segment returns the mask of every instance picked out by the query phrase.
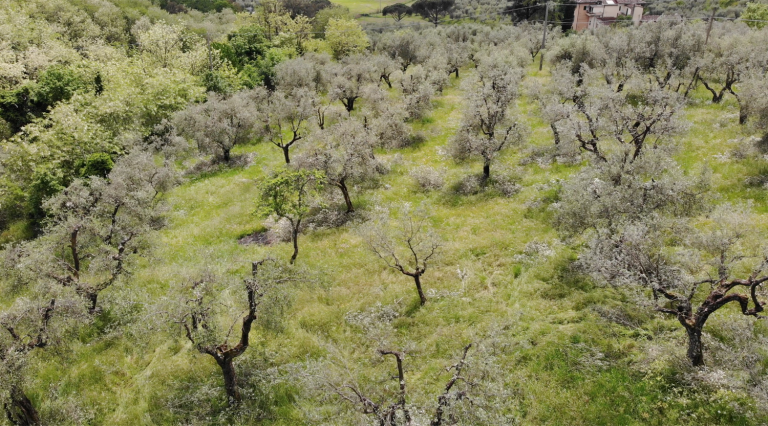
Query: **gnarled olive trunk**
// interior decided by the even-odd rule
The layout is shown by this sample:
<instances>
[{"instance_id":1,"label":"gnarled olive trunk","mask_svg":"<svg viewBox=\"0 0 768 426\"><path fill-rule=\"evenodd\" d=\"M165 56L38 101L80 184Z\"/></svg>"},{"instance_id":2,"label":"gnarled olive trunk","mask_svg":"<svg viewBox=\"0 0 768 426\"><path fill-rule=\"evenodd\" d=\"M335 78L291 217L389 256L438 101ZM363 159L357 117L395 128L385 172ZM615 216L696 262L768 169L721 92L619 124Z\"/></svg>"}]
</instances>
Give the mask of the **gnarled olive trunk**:
<instances>
[{"instance_id":1,"label":"gnarled olive trunk","mask_svg":"<svg viewBox=\"0 0 768 426\"><path fill-rule=\"evenodd\" d=\"M41 424L39 416L36 410L29 399L19 387L15 386L11 389L11 400L3 406L7 417L11 424L18 426L35 426Z\"/></svg>"},{"instance_id":2,"label":"gnarled olive trunk","mask_svg":"<svg viewBox=\"0 0 768 426\"><path fill-rule=\"evenodd\" d=\"M686 330L688 338L688 344L687 355L693 366L700 366L704 365L702 335L702 331L701 327L693 326L688 326Z\"/></svg>"},{"instance_id":3,"label":"gnarled olive trunk","mask_svg":"<svg viewBox=\"0 0 768 426\"><path fill-rule=\"evenodd\" d=\"M485 161L484 163L483 170L483 180L486 181L490 178L490 163L489 161Z\"/></svg>"},{"instance_id":4,"label":"gnarled olive trunk","mask_svg":"<svg viewBox=\"0 0 768 426\"><path fill-rule=\"evenodd\" d=\"M221 369L225 384L225 389L230 406L241 402L242 398L239 390L237 386L237 378L232 357L224 356L224 357L216 359L217 363Z\"/></svg>"}]
</instances>

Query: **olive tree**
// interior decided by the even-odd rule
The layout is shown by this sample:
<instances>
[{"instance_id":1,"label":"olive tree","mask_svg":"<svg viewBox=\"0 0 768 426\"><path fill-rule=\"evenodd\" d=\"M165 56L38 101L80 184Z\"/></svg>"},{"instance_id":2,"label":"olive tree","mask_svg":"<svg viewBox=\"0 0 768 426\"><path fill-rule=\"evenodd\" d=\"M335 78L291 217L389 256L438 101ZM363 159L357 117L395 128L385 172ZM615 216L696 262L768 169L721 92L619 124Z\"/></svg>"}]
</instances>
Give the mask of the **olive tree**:
<instances>
[{"instance_id":1,"label":"olive tree","mask_svg":"<svg viewBox=\"0 0 768 426\"><path fill-rule=\"evenodd\" d=\"M411 30L401 30L383 35L377 46L377 49L399 63L402 71L405 72L410 65L421 62L425 56L427 56L418 34Z\"/></svg>"},{"instance_id":2,"label":"olive tree","mask_svg":"<svg viewBox=\"0 0 768 426\"><path fill-rule=\"evenodd\" d=\"M637 73L623 83L621 92L605 82L600 70L595 70L583 65L576 75L572 71L572 65L566 61L554 70L550 85L551 95L538 98L543 104L542 109L549 112L544 116L552 120L550 124L558 138L566 133L577 142L581 150L591 153L599 160L606 161L606 155L611 149L628 152L627 161L633 161L638 158L649 143L657 144L664 138L681 132L688 127L682 116L685 103L684 97L678 93L665 90Z\"/></svg>"},{"instance_id":3,"label":"olive tree","mask_svg":"<svg viewBox=\"0 0 768 426\"><path fill-rule=\"evenodd\" d=\"M522 141L525 134L523 124L515 119L509 112L510 106L518 95L518 86L522 77L521 70L514 68L500 55L489 55L482 60L474 77L467 80L464 86L466 103L460 127L451 141L450 152L454 159L460 161L476 157L483 161L483 176L486 181L489 177L491 165L499 153L508 146Z\"/></svg>"},{"instance_id":4,"label":"olive tree","mask_svg":"<svg viewBox=\"0 0 768 426\"><path fill-rule=\"evenodd\" d=\"M260 136L282 150L286 164L290 164L290 149L308 134L310 121L315 115L315 106L318 100L315 92L303 88L299 88L287 93L279 90L271 92L265 102L261 105L260 130Z\"/></svg>"},{"instance_id":5,"label":"olive tree","mask_svg":"<svg viewBox=\"0 0 768 426\"><path fill-rule=\"evenodd\" d=\"M371 62L379 74L380 75L379 80L385 82L389 88L392 88L391 76L394 72L400 70L397 62L389 57L381 54L376 54L371 57Z\"/></svg>"},{"instance_id":6,"label":"olive tree","mask_svg":"<svg viewBox=\"0 0 768 426\"><path fill-rule=\"evenodd\" d=\"M293 280L293 275L272 258L266 258L251 264L251 276L243 281L241 285L236 286L225 278L217 277L210 273L206 273L181 286L180 294L172 304L171 320L180 326L184 335L193 345L199 353L211 356L220 368L229 405L235 405L241 402L242 396L238 386L238 376L235 366L235 360L244 354L251 344L250 335L260 313L269 307L262 306L262 302L278 303L277 298L270 298L270 293L278 292L285 283ZM239 331L235 333L235 342L229 341L232 330L239 325ZM240 319L236 317L243 309L246 313ZM227 300L224 295L231 296Z\"/></svg>"},{"instance_id":7,"label":"olive tree","mask_svg":"<svg viewBox=\"0 0 768 426\"><path fill-rule=\"evenodd\" d=\"M688 341L687 356L693 366L704 365L703 329L710 316L727 305L736 303L742 315L760 317L764 309L762 284L768 281L768 261L751 226L753 219L745 207L726 204L718 207L700 226L681 229L663 218L653 218L628 224L619 231L599 232L579 261L597 279L615 286L639 286L649 293L655 310L675 318L685 330Z\"/></svg>"},{"instance_id":8,"label":"olive tree","mask_svg":"<svg viewBox=\"0 0 768 426\"><path fill-rule=\"evenodd\" d=\"M422 287L421 278L440 251L442 242L429 223L429 219L423 206L415 208L407 203L403 203L399 208L394 219L391 218L389 209L381 208L370 223L366 224L361 232L369 250L382 260L388 267L398 271L404 275L411 277L414 281L421 305L425 304L427 300Z\"/></svg>"},{"instance_id":9,"label":"olive tree","mask_svg":"<svg viewBox=\"0 0 768 426\"><path fill-rule=\"evenodd\" d=\"M431 108L431 103L435 90L428 79L428 73L419 65L412 68L411 72L403 75L399 82L400 89L402 90L405 109L409 119L418 119L422 117L427 110Z\"/></svg>"},{"instance_id":10,"label":"olive tree","mask_svg":"<svg viewBox=\"0 0 768 426\"><path fill-rule=\"evenodd\" d=\"M291 226L291 238L293 246L293 253L290 260L291 265L295 262L299 251L298 242L298 237L303 220L307 217L320 194L325 183L325 177L321 172L305 170L289 170L285 169L273 173L259 184L261 191L258 201L259 212L267 216L274 215L281 219L287 219Z\"/></svg>"},{"instance_id":11,"label":"olive tree","mask_svg":"<svg viewBox=\"0 0 768 426\"><path fill-rule=\"evenodd\" d=\"M655 149L647 152L631 164L621 155L610 156L606 161L596 162L580 171L563 184L559 192L559 200L552 207L556 227L566 234L573 235L588 231L607 230L604 232L620 229L624 224L660 215L666 216L687 217L702 210L707 200L707 192L709 188L709 173L706 168L698 175L688 176L665 150Z\"/></svg>"},{"instance_id":12,"label":"olive tree","mask_svg":"<svg viewBox=\"0 0 768 426\"><path fill-rule=\"evenodd\" d=\"M385 171L383 165L375 158L373 137L360 121L353 118L349 118L339 122L315 136L315 142L310 149L303 153L297 161L298 167L321 172L325 177L326 183L339 189L344 199L347 213L351 213L355 211L349 191L349 186L361 184L374 179Z\"/></svg>"},{"instance_id":13,"label":"olive tree","mask_svg":"<svg viewBox=\"0 0 768 426\"><path fill-rule=\"evenodd\" d=\"M371 359L370 365L349 359L345 348L339 344L328 345L328 354L319 360L308 362L305 370L300 373L310 398L316 398L327 404L333 404L334 423L353 424L369 423L389 426L422 425L441 426L446 425L486 425L515 424L515 419L502 413L512 404L513 392L503 386L503 368L498 361L499 355L496 339L490 338L455 347L449 360L436 379L442 385L435 387L433 378L426 386L420 382L426 375L411 372L420 367L418 345L402 338L392 324L402 316L397 305L378 305L362 311L349 312L345 319L350 326L363 332L366 338L361 343L367 353L375 354ZM359 352L359 347L355 345L355 352Z\"/></svg>"},{"instance_id":14,"label":"olive tree","mask_svg":"<svg viewBox=\"0 0 768 426\"><path fill-rule=\"evenodd\" d=\"M218 161L230 162L232 149L236 146L250 141L255 135L258 118L258 107L266 96L266 92L262 87L251 90L238 92L228 98L214 93L209 93L207 101L190 107L176 114L174 118L174 123L181 133L196 142L199 150L203 153L213 155L214 159Z\"/></svg>"},{"instance_id":15,"label":"olive tree","mask_svg":"<svg viewBox=\"0 0 768 426\"><path fill-rule=\"evenodd\" d=\"M378 81L380 76L367 56L361 55L352 55L342 59L340 63L331 67L332 76L328 96L332 99L341 101L341 102L349 113L354 110L356 100L363 96L364 91L367 86L374 84Z\"/></svg>"},{"instance_id":16,"label":"olive tree","mask_svg":"<svg viewBox=\"0 0 768 426\"><path fill-rule=\"evenodd\" d=\"M28 296L17 297L13 304L0 312L0 400L8 420L14 425L31 426L43 424L39 413L23 389L28 381L28 363L29 357L66 336L80 322L85 318L81 303L64 292L51 291L44 286L34 285L26 288L33 290ZM18 265L4 265L14 269Z\"/></svg>"},{"instance_id":17,"label":"olive tree","mask_svg":"<svg viewBox=\"0 0 768 426\"><path fill-rule=\"evenodd\" d=\"M175 172L167 166L157 166L151 154L139 151L121 158L106 178L92 177L88 179L77 179L59 194L46 201L44 205L50 217L43 234L38 240L30 242L29 255L37 272L55 284L72 289L87 301L89 312L93 314L98 311L98 297L101 292L115 283L126 271L126 262L130 256L145 248L144 237L152 230L162 226L163 205L160 196L174 185L176 178Z\"/></svg>"},{"instance_id":18,"label":"olive tree","mask_svg":"<svg viewBox=\"0 0 768 426\"><path fill-rule=\"evenodd\" d=\"M726 93L736 94L735 85L740 82L743 75L754 63L753 55L754 49L759 48L756 44L751 43L751 32L746 25L739 23L724 24L722 28L716 29L716 34L710 41L700 59L700 65L699 79L704 86L712 95L712 102L720 104Z\"/></svg>"}]
</instances>

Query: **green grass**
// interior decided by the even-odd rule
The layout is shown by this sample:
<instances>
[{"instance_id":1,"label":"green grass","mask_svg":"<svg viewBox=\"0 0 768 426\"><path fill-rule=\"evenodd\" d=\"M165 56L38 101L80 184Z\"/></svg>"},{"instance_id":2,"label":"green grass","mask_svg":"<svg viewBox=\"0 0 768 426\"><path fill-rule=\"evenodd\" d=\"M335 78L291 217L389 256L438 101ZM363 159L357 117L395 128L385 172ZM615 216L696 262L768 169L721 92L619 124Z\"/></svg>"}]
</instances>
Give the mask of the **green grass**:
<instances>
[{"instance_id":1,"label":"green grass","mask_svg":"<svg viewBox=\"0 0 768 426\"><path fill-rule=\"evenodd\" d=\"M375 347L343 319L348 312L398 301L402 316L395 324L399 338L417 342L418 349L408 360L408 381L415 395L432 395L446 380L440 369L451 364L464 345L500 328L509 345L500 358L508 376L503 379L518 397L509 405L523 425L590 425L754 424L768 420L741 392L691 389L677 382L672 364L647 374L634 367L648 339L670 335L682 338L682 331L672 322L632 311L640 327L634 330L602 319L592 309L595 305L634 309L619 292L598 287L567 268L576 253L571 247L560 248L556 256L531 263L514 261L530 241L554 242L559 237L549 223L546 208L527 207L534 202L553 199L552 179L565 179L580 167L530 164L523 167L522 192L510 198L489 195L457 196L446 190L428 193L417 191L407 172L421 164L447 168L449 185L480 170L479 163L455 164L438 154L459 124L463 94L453 79L428 118L412 124L414 131L425 134L424 144L380 155L386 160L403 157L375 190L353 192L353 202L363 208L376 202L430 202L433 223L445 240L444 254L422 279L426 290L458 292L458 296L435 298L419 309L411 280L391 270L366 251L359 236L349 227L312 232L301 236L298 263L325 276L322 282L296 288L283 331L255 330L253 346L238 366L279 366L323 356L332 342L371 375L390 365L370 366ZM68 352L40 351L30 394L37 405L54 411L54 402L76 397L93 417L92 424L127 425L175 424L182 418L164 405L171 397L209 385L222 398L217 367L211 358L197 353L173 327L157 332L147 330L144 322L130 328L133 334L113 333L108 325L114 319L106 312L92 328L80 334ZM169 193L169 225L157 234L153 252L134 270L129 283L106 291L102 301L107 305L128 297L159 298L191 272L211 265L239 278L248 271L248 262L270 254L286 260L292 249L285 243L269 247L239 245L236 239L262 227L261 219L253 214L259 189L254 181L282 163L281 152L269 144L256 144L237 148L255 155L254 165L192 180ZM766 166L748 161L718 161L715 156L734 149L737 139L745 136L732 115L737 111L730 100L722 105L708 105L704 93L698 93L688 111L691 131L675 140L682 147L677 157L686 169L694 173L706 162L712 170L714 187L724 200L754 199L759 210L766 212L765 189L744 184L745 178ZM304 424L296 405L296 387L284 383L255 396L252 404L270 408L264 424ZM530 147L552 145L552 136L528 98L520 99L519 110L531 127ZM530 146L510 148L498 161L498 165L517 165ZM377 3L355 1L345 5L358 12L379 7ZM604 362L596 366L585 361L600 352ZM528 78L547 78L547 69L541 74L532 67ZM460 268L470 273L463 284L455 271Z\"/></svg>"}]
</instances>

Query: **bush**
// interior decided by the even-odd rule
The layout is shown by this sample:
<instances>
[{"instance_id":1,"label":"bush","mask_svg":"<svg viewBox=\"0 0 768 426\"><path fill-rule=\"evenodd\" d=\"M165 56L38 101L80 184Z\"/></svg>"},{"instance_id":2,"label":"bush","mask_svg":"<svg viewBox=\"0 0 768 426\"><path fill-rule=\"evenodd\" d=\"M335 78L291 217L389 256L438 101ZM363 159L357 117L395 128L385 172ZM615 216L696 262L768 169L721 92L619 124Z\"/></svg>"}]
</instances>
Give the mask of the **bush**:
<instances>
[{"instance_id":1,"label":"bush","mask_svg":"<svg viewBox=\"0 0 768 426\"><path fill-rule=\"evenodd\" d=\"M421 166L411 170L410 175L421 189L425 191L440 190L444 185L444 180L445 170L436 170L435 168L428 166Z\"/></svg>"},{"instance_id":2,"label":"bush","mask_svg":"<svg viewBox=\"0 0 768 426\"><path fill-rule=\"evenodd\" d=\"M78 169L80 177L89 177L94 176L106 178L107 176L114 166L114 163L110 155L107 153L100 152L89 155Z\"/></svg>"},{"instance_id":3,"label":"bush","mask_svg":"<svg viewBox=\"0 0 768 426\"><path fill-rule=\"evenodd\" d=\"M454 191L459 194L464 195L475 195L483 191L484 184L484 177L481 175L468 175L461 179L454 187Z\"/></svg>"}]
</instances>

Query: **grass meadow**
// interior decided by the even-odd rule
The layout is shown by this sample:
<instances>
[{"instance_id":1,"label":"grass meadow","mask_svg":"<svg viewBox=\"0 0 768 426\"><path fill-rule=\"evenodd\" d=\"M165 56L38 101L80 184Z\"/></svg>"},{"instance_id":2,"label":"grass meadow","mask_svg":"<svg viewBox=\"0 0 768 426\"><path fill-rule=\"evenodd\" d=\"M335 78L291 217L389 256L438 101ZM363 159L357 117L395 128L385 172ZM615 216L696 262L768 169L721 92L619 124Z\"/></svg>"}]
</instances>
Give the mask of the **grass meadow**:
<instances>
[{"instance_id":1,"label":"grass meadow","mask_svg":"<svg viewBox=\"0 0 768 426\"><path fill-rule=\"evenodd\" d=\"M376 345L344 319L349 312L363 311L379 304L395 308L401 315L394 323L397 341L409 346L406 371L411 400L431 404L449 376L443 368L452 364L468 342L492 338L504 343L497 349L506 387L515 391L508 410L524 425L747 425L768 423L768 417L742 389L691 387L684 379L684 332L674 321L634 306L621 291L597 286L570 268L580 241L563 241L551 225L548 207L556 199L558 183L587 163L573 165L521 160L554 144L534 102L522 95L515 108L531 129L527 143L508 149L494 165L494 170L515 169L523 190L510 198L491 191L477 195L457 195L452 188L464 176L481 173L481 163L455 163L441 154L461 119L463 96L459 81L452 76L450 86L434 100L429 116L411 125L425 142L403 149L377 152L392 168L375 189L354 188L352 196L361 218L375 203L428 203L434 226L445 241L441 256L422 278L430 302L420 308L412 280L390 269L367 251L356 230L359 219L339 228L310 231L300 236L299 266L315 272L316 280L291 288L281 327L259 327L252 332L252 348L236 363L246 380L250 371L274 371L334 353L353 365L361 381L394 374L391 362L382 362L375 353ZM168 408L176 399L223 395L218 368L212 358L197 353L176 327L160 328L149 306L128 329L109 327L121 319L110 309L67 350L39 362L30 396L45 411L76 397L93 424L148 425L182 423L182 415ZM282 152L271 144L255 143L237 148L254 156L252 166L192 178L168 194L168 225L155 236L155 249L132 269L130 278L103 293L104 306L135 300L158 300L192 273L208 267L237 281L246 276L251 261L270 254L286 261L292 252L289 242L266 246L238 244L238 238L263 228L263 218L254 214L259 179L269 170L283 166ZM767 212L766 189L747 180L768 171L768 161L733 156L751 135L738 125L738 110L731 98L719 106L711 104L706 92L700 91L687 109L690 131L666 143L678 145L677 159L688 172L697 173L705 166L711 169L713 187L723 201L753 200L758 212ZM278 381L250 396L268 412L263 425L304 425L302 412L320 412L334 409L301 399L297 383ZM417 187L408 171L422 164L445 169L447 183L443 189L426 193ZM376 11L379 2L340 1L354 13ZM549 74L532 65L527 79L547 80ZM535 242L552 248L544 254L525 251ZM717 339L718 321L711 321L709 339ZM722 310L714 316L725 318L736 311ZM609 310L627 321L611 321ZM136 335L152 335L145 342ZM660 347L665 356L655 356Z\"/></svg>"}]
</instances>

